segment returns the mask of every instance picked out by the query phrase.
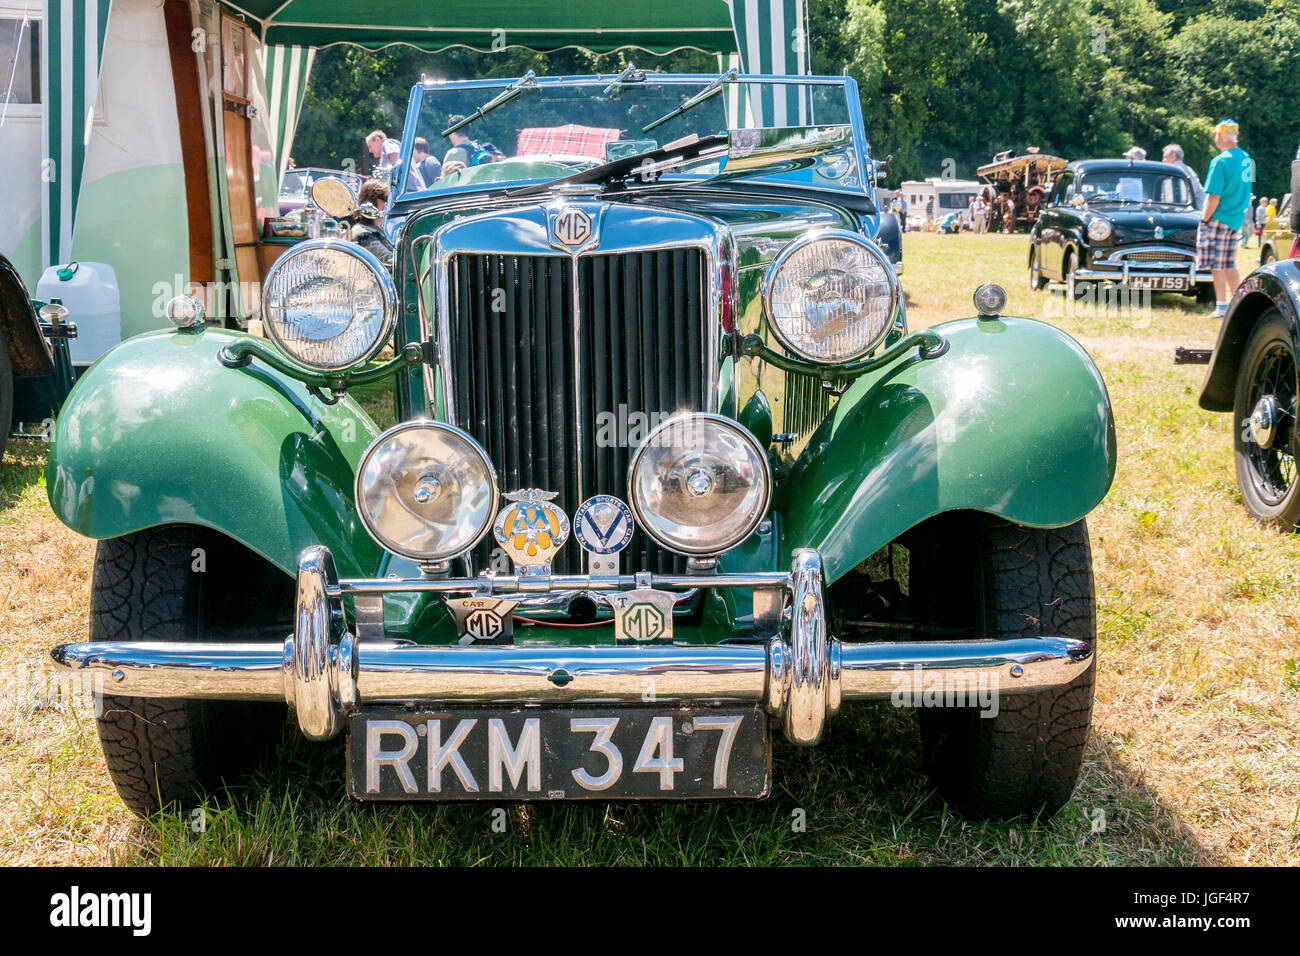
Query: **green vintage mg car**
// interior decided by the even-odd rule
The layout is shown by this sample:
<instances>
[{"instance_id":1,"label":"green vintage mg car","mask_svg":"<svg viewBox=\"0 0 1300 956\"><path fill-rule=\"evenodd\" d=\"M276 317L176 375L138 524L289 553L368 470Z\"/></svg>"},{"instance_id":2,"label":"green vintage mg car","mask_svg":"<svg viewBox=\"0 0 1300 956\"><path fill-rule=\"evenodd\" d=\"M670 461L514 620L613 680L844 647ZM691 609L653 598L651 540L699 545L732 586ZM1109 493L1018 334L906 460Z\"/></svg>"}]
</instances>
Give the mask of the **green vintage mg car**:
<instances>
[{"instance_id":1,"label":"green vintage mg car","mask_svg":"<svg viewBox=\"0 0 1300 956\"><path fill-rule=\"evenodd\" d=\"M1095 603L1086 517L1111 487L1116 441L1105 385L1083 348L1052 325L1001 315L1006 296L991 284L976 291L976 315L912 331L897 279L879 242L876 173L851 78L661 75L632 68L617 75L423 83L413 89L384 225L396 243L391 272L360 247L335 238L304 242L278 260L261 290L265 339L209 326L192 299L168 307L177 329L126 340L82 377L57 422L47 484L53 509L71 528L97 539L89 642L56 647L55 661L103 684L101 737L108 766L126 804L143 815L220 785L282 738L286 713L308 739L348 735L348 791L359 800L755 799L771 792L771 745L815 746L857 700L916 708L929 771L946 799L971 816L1057 810L1070 798L1081 764L1094 689ZM417 190L400 188L415 137L471 145L444 158L441 177ZM349 389L391 380L397 424L381 431ZM323 211L342 216L356 204L337 181L314 192Z\"/></svg>"}]
</instances>

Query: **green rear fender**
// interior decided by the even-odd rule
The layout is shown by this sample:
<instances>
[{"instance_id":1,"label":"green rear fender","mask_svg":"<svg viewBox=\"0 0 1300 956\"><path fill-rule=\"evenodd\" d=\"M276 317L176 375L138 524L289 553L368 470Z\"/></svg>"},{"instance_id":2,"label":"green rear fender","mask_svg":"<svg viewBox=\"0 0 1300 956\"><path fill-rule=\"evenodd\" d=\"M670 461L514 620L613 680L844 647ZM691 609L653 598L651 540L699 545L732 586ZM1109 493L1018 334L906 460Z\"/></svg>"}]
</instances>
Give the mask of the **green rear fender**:
<instances>
[{"instance_id":1,"label":"green rear fender","mask_svg":"<svg viewBox=\"0 0 1300 956\"><path fill-rule=\"evenodd\" d=\"M152 333L130 339L106 354L77 382L57 420L47 470L48 495L55 514L71 528L91 538L109 538L164 524L181 523L207 526L234 538L293 576L300 551L311 544L326 544L344 575L372 574L379 564L380 549L366 533L355 513L353 484L356 464L378 431L369 417L347 396L332 406L313 397L303 385L254 362L243 368L226 368L217 358L221 348L246 336L215 329L199 333Z\"/></svg>"},{"instance_id":2,"label":"green rear fender","mask_svg":"<svg viewBox=\"0 0 1300 956\"><path fill-rule=\"evenodd\" d=\"M784 553L807 546L820 550L831 582L916 524L943 511L980 510L1019 524L1041 527L1063 526L1082 518L1104 498L1113 479L1116 456L1115 426L1104 382L1085 350L1065 333L1043 322L1011 317L991 320L962 319L935 327L948 341L947 352L927 360L916 354L856 380L815 433L773 499L780 520Z\"/></svg>"}]
</instances>

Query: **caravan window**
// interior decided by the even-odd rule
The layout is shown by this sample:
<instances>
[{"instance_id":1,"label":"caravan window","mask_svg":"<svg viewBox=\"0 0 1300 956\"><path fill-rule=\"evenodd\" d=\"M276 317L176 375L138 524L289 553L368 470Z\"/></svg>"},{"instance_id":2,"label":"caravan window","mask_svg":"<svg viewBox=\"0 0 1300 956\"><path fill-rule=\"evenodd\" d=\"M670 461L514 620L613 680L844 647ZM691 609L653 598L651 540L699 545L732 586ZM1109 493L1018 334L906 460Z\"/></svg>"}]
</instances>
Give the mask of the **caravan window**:
<instances>
[{"instance_id":1,"label":"caravan window","mask_svg":"<svg viewBox=\"0 0 1300 956\"><path fill-rule=\"evenodd\" d=\"M21 104L37 104L40 100L39 22L28 18L0 18L0 103Z\"/></svg>"}]
</instances>

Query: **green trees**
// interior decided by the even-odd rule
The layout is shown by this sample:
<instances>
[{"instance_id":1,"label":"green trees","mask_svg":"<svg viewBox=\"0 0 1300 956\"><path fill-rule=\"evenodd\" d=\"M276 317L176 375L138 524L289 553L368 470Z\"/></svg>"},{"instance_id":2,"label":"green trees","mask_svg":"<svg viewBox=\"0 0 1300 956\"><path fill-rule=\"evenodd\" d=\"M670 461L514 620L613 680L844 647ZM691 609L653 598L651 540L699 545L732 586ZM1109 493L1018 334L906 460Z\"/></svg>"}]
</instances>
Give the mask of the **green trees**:
<instances>
[{"instance_id":1,"label":"green trees","mask_svg":"<svg viewBox=\"0 0 1300 956\"><path fill-rule=\"evenodd\" d=\"M1292 106L1300 80L1300 4L1293 0L1225 0L1205 3L1169 0L809 0L814 70L836 74L845 68L859 82L869 137L877 151L895 153L893 181L943 173L967 178L997 150L1032 146L1070 158L1116 155L1136 143L1155 160L1166 142L1180 142L1189 163L1203 174L1214 151L1212 122L1229 115L1242 124L1242 145L1256 158L1259 191L1279 195L1288 188L1289 163L1300 140L1300 113Z\"/></svg>"}]
</instances>

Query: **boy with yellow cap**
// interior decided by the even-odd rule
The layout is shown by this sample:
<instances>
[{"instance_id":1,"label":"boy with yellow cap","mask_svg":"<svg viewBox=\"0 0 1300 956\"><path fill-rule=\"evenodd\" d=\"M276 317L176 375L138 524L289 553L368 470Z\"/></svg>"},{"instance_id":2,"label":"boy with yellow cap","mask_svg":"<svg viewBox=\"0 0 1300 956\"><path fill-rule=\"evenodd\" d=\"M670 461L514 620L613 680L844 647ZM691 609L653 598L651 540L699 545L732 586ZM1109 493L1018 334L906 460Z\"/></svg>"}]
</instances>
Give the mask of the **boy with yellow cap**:
<instances>
[{"instance_id":1,"label":"boy with yellow cap","mask_svg":"<svg viewBox=\"0 0 1300 956\"><path fill-rule=\"evenodd\" d=\"M1241 227L1249 203L1254 176L1254 164L1250 156L1237 146L1239 125L1234 120L1224 119L1215 126L1215 145L1222 151L1211 161L1205 183L1205 204L1198 236L1198 268L1212 271L1216 297L1216 308L1210 317L1219 318L1225 315L1228 301L1240 280L1235 264L1237 235Z\"/></svg>"}]
</instances>

